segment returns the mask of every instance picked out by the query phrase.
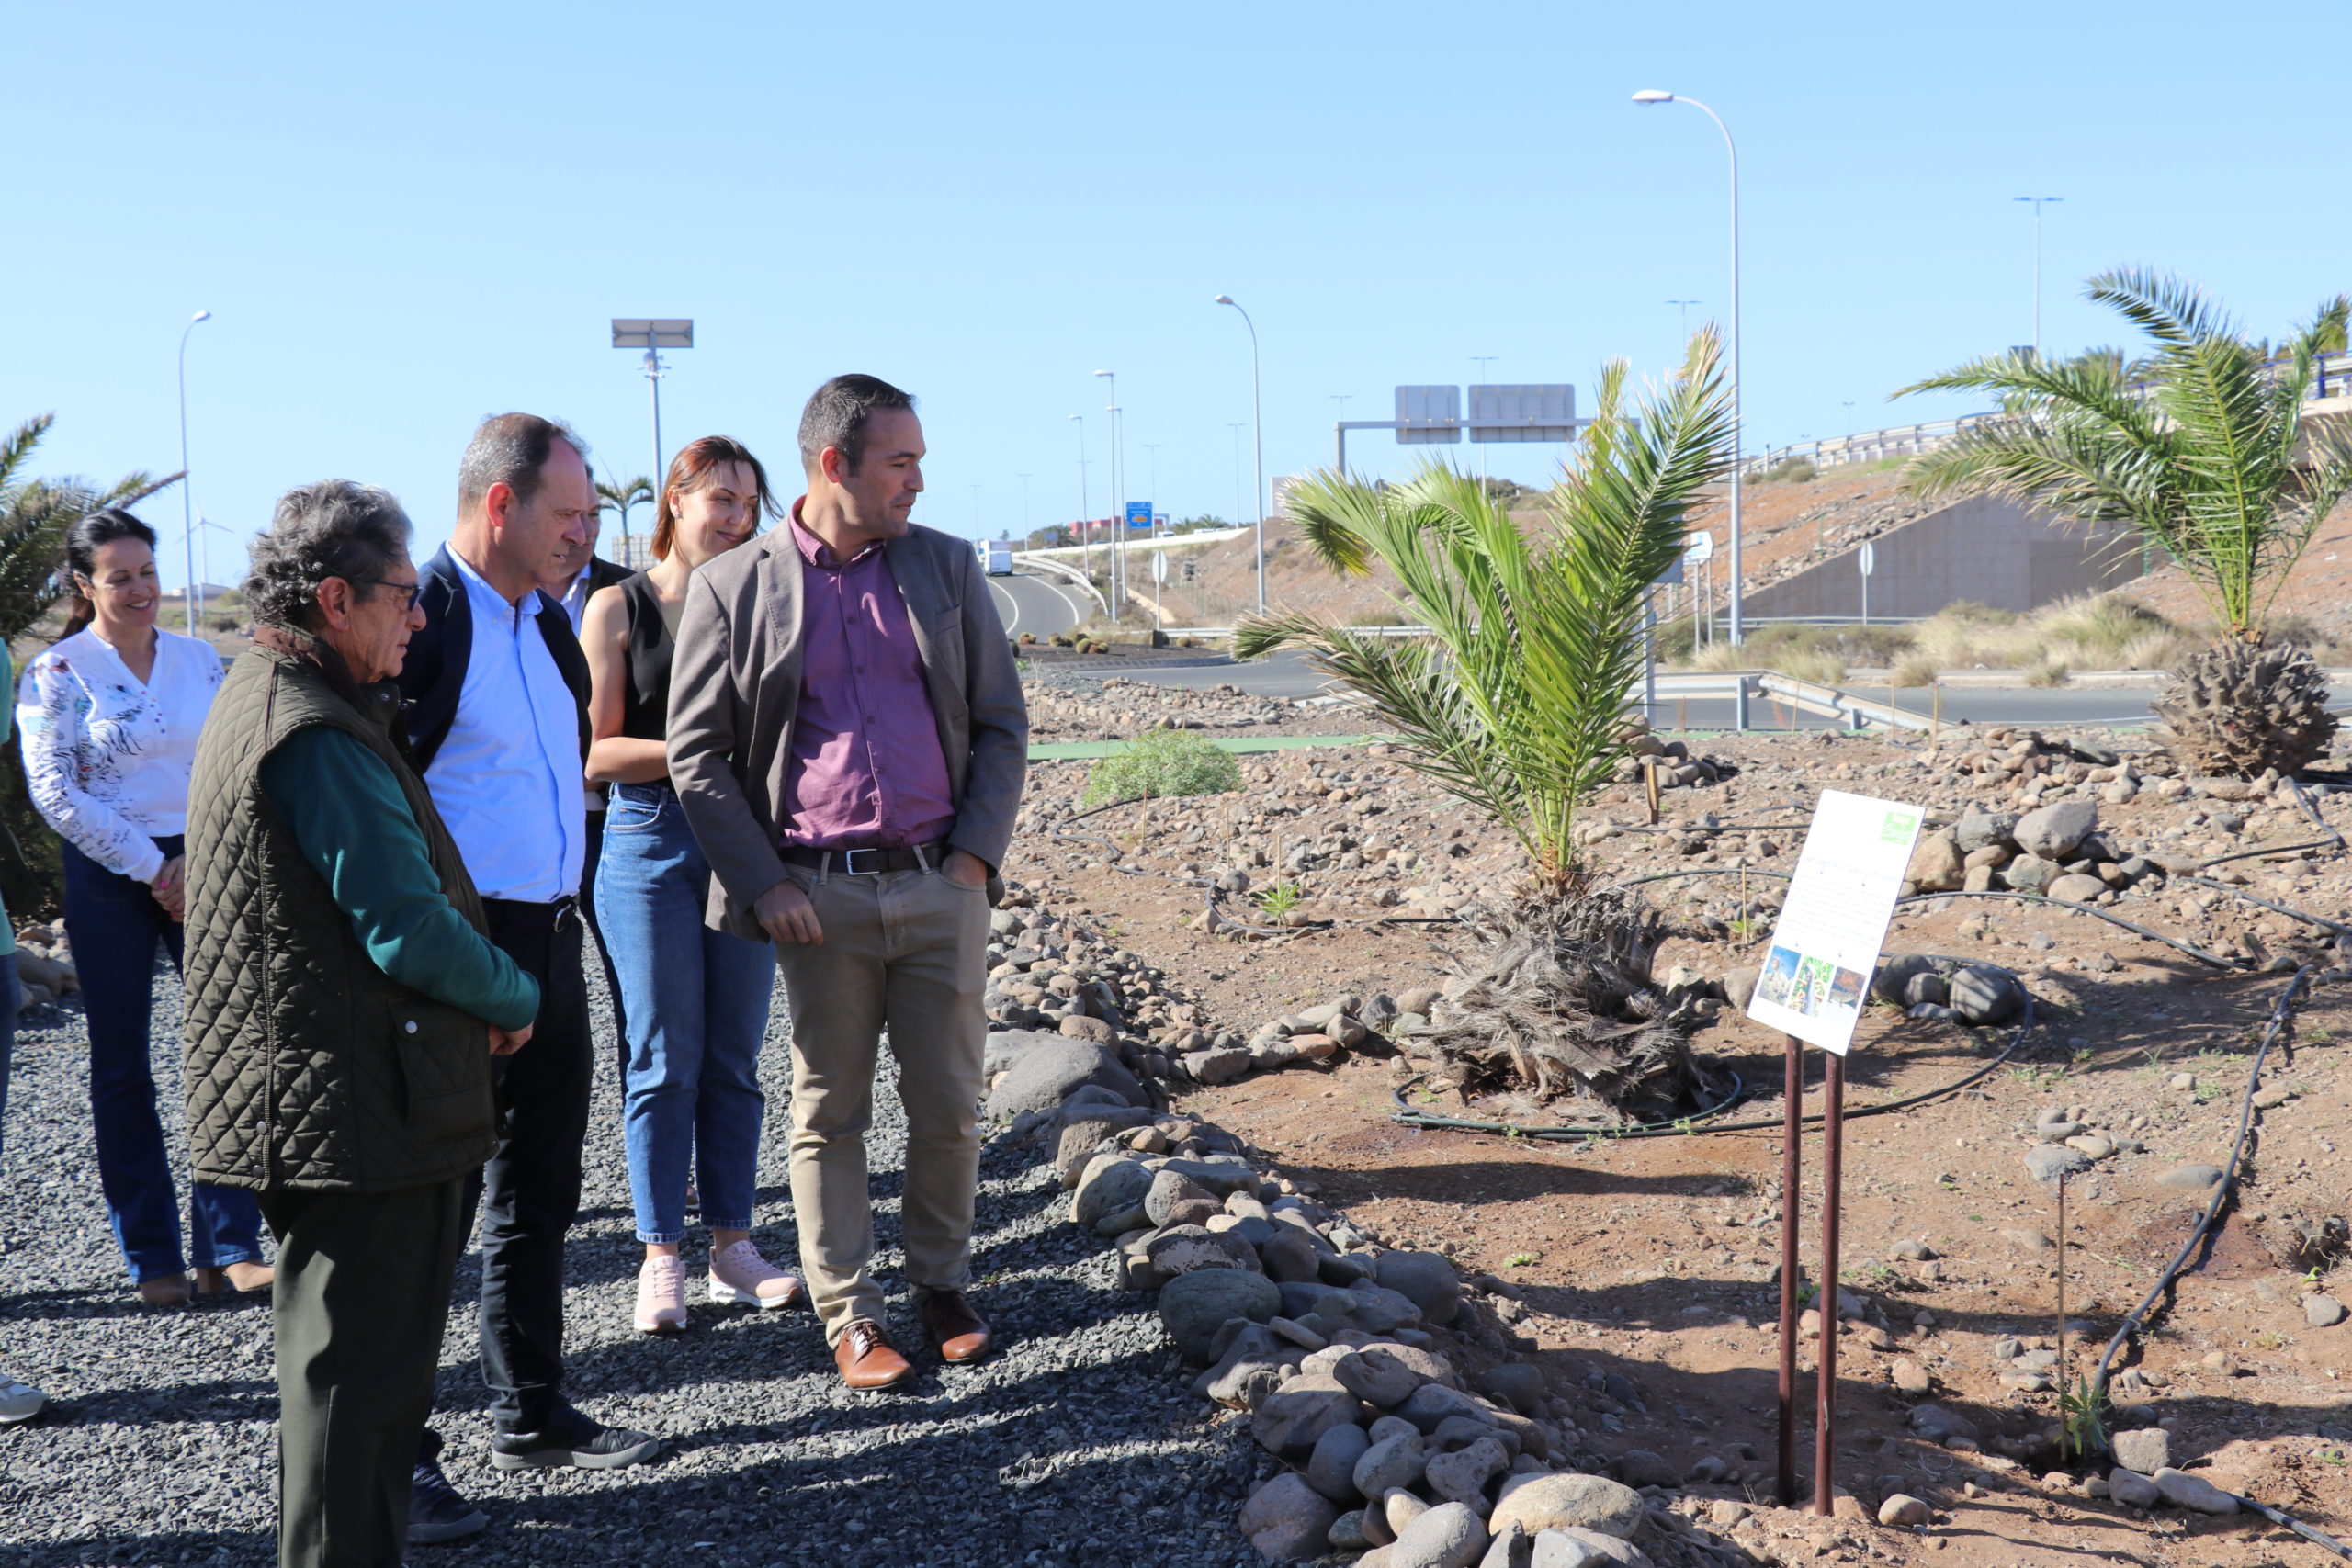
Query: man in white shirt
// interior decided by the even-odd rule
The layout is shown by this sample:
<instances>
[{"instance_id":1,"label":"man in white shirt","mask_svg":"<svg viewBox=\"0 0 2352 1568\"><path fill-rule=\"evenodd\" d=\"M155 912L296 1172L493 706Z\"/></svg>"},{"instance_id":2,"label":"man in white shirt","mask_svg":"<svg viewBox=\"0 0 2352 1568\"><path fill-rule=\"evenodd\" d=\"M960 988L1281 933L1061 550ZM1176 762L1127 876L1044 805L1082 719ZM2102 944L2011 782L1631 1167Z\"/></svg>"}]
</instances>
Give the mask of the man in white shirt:
<instances>
[{"instance_id":1,"label":"man in white shirt","mask_svg":"<svg viewBox=\"0 0 2352 1568\"><path fill-rule=\"evenodd\" d=\"M584 856L587 670L568 618L544 585L563 582L566 558L582 545L595 507L581 442L566 426L533 415L509 412L482 422L460 466L458 518L449 545L419 574L425 626L413 637L401 677L409 738L428 789L482 896L492 940L540 982L542 1003L530 1043L493 1065L503 1126L482 1188L481 1366L492 1393L493 1467L505 1470L566 1465L600 1469L644 1461L659 1450L656 1438L596 1424L560 1397L565 1235L577 1215L593 1069L577 900ZM412 1540L449 1540L482 1526L432 1462L438 1442L429 1434L412 1506Z\"/></svg>"},{"instance_id":2,"label":"man in white shirt","mask_svg":"<svg viewBox=\"0 0 2352 1568\"><path fill-rule=\"evenodd\" d=\"M627 1022L621 989L598 917L594 894L608 800L604 785L590 785L587 792L585 853L579 893L580 907L597 945L616 1028L617 1081L626 1077L628 1053ZM603 502L587 518L584 537L559 558L560 575L542 586L560 603L575 636L580 632L588 600L600 589L616 584L634 574L631 568L596 555L603 507L613 503ZM593 469L588 474L594 491Z\"/></svg>"}]
</instances>

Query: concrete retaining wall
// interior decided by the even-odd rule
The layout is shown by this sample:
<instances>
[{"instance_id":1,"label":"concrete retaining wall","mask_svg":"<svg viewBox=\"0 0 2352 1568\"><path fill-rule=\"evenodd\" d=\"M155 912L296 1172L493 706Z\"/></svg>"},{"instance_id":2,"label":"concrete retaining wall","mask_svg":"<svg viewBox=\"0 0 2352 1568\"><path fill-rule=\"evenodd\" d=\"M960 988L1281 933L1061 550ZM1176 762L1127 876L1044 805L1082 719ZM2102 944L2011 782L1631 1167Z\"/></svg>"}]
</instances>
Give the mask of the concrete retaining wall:
<instances>
[{"instance_id":1,"label":"concrete retaining wall","mask_svg":"<svg viewBox=\"0 0 2352 1568\"><path fill-rule=\"evenodd\" d=\"M1930 616L1955 600L1973 601L1996 609L2027 612L2065 597L2113 589L2142 575L2142 553L2135 530L2064 525L2004 499L1974 498L1959 502L1878 536L1868 603L1871 616ZM1861 581L1855 555L1850 549L1746 597L1744 611L1750 617L1853 616L1861 613Z\"/></svg>"}]
</instances>

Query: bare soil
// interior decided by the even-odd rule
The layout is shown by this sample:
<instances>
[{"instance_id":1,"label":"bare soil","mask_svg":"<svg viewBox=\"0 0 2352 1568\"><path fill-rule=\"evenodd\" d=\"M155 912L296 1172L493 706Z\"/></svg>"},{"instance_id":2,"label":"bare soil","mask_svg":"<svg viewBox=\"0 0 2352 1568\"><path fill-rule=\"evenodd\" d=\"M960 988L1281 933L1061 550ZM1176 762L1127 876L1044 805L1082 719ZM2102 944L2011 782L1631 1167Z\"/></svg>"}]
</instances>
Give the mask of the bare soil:
<instances>
[{"instance_id":1,"label":"bare soil","mask_svg":"<svg viewBox=\"0 0 2352 1568\"><path fill-rule=\"evenodd\" d=\"M2257 1519L2129 1510L2085 1492L2093 1469L2060 1470L2044 1440L2061 1416L2056 1393L2006 1388L1995 1348L2056 1348L2059 1258L2066 1269L2069 1367L2079 1377L2181 1244L2207 1197L2155 1182L2185 1164L2226 1165L2258 1034L2288 976L2219 971L2060 906L1958 901L1900 915L1888 947L1988 958L2020 972L2037 998L2038 1021L1998 1068L1961 1091L1848 1126L1839 1277L1866 1310L1840 1337L1838 1481L1871 1509L1894 1490L1928 1499L1936 1522L1910 1532L1773 1507L1781 1041L1729 1012L1698 1043L1740 1075L1749 1096L1737 1116L1776 1125L1633 1141L1552 1140L1412 1128L1393 1119L1415 1061L1376 1048L1194 1092L1182 1106L1243 1135L1388 1245L1434 1247L1515 1288L1490 1297L1595 1443L1655 1451L1679 1469L1717 1455L1732 1476L1682 1489L1695 1528L1768 1562L1866 1561L1990 1568L2106 1562L2227 1568L2324 1561L2322 1551ZM1373 923L1509 893L1518 852L1372 747L1246 759L1243 793L1127 808L1078 826L1111 845L1055 840L1046 829L1083 787L1080 764L1041 764L1012 875L1151 960L1234 1031L1343 994L1443 985L1462 935L1452 926ZM2170 1431L2174 1463L2342 1537L2352 1537L2352 1324L2312 1327L2303 1301L2352 1284L2301 1239L2346 1213L2352 987L2341 969L2323 980L2264 1077L2294 1097L2262 1112L2224 1227L2119 1361L2163 1381L2124 1397ZM1873 740L1750 737L1708 747L1743 770L1728 785L1668 792L1668 822L1786 823L1709 839L1703 856L1684 855L1671 836L1627 832L1592 851L1606 875L1706 863L1791 864L1814 789L1832 784L1956 812L1973 787L1921 750ZM2202 854L2273 844L2281 857L2233 863L2262 896L2337 918L2352 906L2352 871L2342 853L2288 850L2317 834L2275 807L2142 800L2100 813L2118 841ZM2016 1032L1972 1032L1871 1009L1849 1064L1849 1104L1878 1104L1948 1086L1991 1063ZM1298 873L1306 908L1340 923L1266 942L1199 928L1205 893L1182 880L1345 839L1365 863ZM2344 963L2292 922L2227 897L2210 909L2172 889L2116 911L2210 949ZM2147 1147L2104 1160L2071 1185L2067 1233L2022 1163L2038 1112L2058 1105ZM1657 885L1662 904L1691 928L1659 960L1717 976L1753 954L1703 921L1737 910L1737 875ZM1916 1434L1908 1412L1931 1401L1974 1425L1980 1451L1956 1451ZM1816 1267L1821 1136L1804 1139L1804 1268ZM1801 1469L1810 1488L1813 1343L1805 1344ZM1923 1396L1896 1390L1896 1361L1913 1362L1933 1383ZM1640 804L1621 791L1597 811L1637 825ZM1806 1110L1818 1111L1819 1053L1808 1051ZM1530 1110L1547 1122L1586 1119L1568 1104ZM2352 798L2336 796L2330 820L2352 828ZM1453 1095L1426 1108L1463 1114Z\"/></svg>"}]
</instances>

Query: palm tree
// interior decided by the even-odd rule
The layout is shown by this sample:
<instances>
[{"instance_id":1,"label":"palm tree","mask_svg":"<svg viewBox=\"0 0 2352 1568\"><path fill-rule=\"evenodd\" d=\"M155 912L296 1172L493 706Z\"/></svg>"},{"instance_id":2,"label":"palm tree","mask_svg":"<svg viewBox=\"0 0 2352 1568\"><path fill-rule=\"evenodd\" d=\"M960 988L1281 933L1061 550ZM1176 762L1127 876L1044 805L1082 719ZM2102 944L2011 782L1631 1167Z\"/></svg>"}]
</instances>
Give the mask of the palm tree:
<instances>
[{"instance_id":1,"label":"palm tree","mask_svg":"<svg viewBox=\"0 0 2352 1568\"><path fill-rule=\"evenodd\" d=\"M1652 1120L1688 1111L1687 1095L1708 1086L1689 1047L1686 1014L1650 985L1650 965L1664 929L1634 896L1589 888L1574 849L1577 809L1611 778L1634 733L1627 694L1641 671L1649 591L1685 547L1684 508L1696 491L1726 469L1730 423L1713 330L1694 336L1678 379L1626 417L1624 363L1605 367L1598 408L1557 487L1537 500L1544 520L1523 532L1492 487L1433 463L1399 486L1370 486L1327 470L1287 491L1287 508L1314 553L1335 572L1362 577L1376 558L1400 583L1399 618L1432 628L1428 641L1388 641L1299 612L1254 619L1236 628L1236 655L1246 658L1293 643L1308 649L1312 664L1360 695L1400 740L1408 763L1468 807L1503 825L1523 847L1534 875L1514 909L1473 916L1484 951L1452 993L1459 1021L1430 1038L1457 1088L1530 1088L1547 1097L1583 1088L1611 1107Z\"/></svg>"},{"instance_id":2,"label":"palm tree","mask_svg":"<svg viewBox=\"0 0 2352 1568\"><path fill-rule=\"evenodd\" d=\"M2343 340L2352 301L2340 295L2324 303L2273 362L2191 284L2165 275L2125 268L2091 278L2086 297L2114 309L2152 340L2151 355L2131 368L2144 380L2128 381L2120 353L2053 362L2024 350L1984 357L1903 389L1988 391L2002 400L2003 416L1967 427L1951 443L1912 460L1904 482L1923 497L1999 494L2085 524L2128 524L2177 561L2213 614L2217 640L2179 665L2155 707L2165 745L2192 773L2252 775L2270 767L2290 774L2325 753L2335 728L2324 673L2304 649L2267 641L2268 611L2322 522L2352 484L2352 433L2341 420L2302 421L2302 402L2317 358Z\"/></svg>"},{"instance_id":3,"label":"palm tree","mask_svg":"<svg viewBox=\"0 0 2352 1568\"><path fill-rule=\"evenodd\" d=\"M622 563L634 569L637 564L633 558L628 521L630 512L636 504L652 502L656 498L654 487L649 479L639 475L619 485L598 480L594 488L600 501L599 511L613 511L618 513L623 539Z\"/></svg>"},{"instance_id":4,"label":"palm tree","mask_svg":"<svg viewBox=\"0 0 2352 1568\"><path fill-rule=\"evenodd\" d=\"M106 504L130 505L182 479L177 473L160 479L134 471L102 491L79 479L36 479L26 475L33 453L55 419L47 413L24 421L0 443L0 646L12 646L40 622L64 592L63 548L66 533L87 513ZM0 748L0 891L10 912L27 919L56 908L62 892L57 840L31 806L17 747Z\"/></svg>"},{"instance_id":5,"label":"palm tree","mask_svg":"<svg viewBox=\"0 0 2352 1568\"><path fill-rule=\"evenodd\" d=\"M1409 762L1458 799L1506 827L1526 851L1540 888L1558 896L1579 881L1572 835L1577 806L1610 779L1627 739L1628 691L1642 671L1644 618L1651 588L1684 548L1683 508L1695 491L1724 471L1728 416L1718 367L1718 340L1711 329L1694 337L1679 379L1630 420L1623 413L1627 369L1621 360L1604 369L1599 407L1557 488L1536 499L1547 518L1531 538L1480 481L1433 463L1403 484L1374 487L1326 470L1287 490L1289 512L1310 547L1335 572L1363 577L1376 558L1400 582L1399 616L1433 628L1429 643L1381 639L1303 613L1253 619L1237 627L1236 656L1247 658L1292 643L1308 648L1312 663L1360 694L1401 738Z\"/></svg>"}]
</instances>

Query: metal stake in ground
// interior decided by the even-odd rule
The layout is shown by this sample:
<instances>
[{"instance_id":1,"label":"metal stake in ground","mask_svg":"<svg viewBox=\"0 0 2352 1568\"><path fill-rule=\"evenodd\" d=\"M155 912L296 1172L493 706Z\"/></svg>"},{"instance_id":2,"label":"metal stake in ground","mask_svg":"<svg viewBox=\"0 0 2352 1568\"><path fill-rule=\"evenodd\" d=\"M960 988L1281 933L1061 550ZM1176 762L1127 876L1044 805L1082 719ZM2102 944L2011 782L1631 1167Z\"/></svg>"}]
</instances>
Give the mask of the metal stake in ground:
<instances>
[{"instance_id":1,"label":"metal stake in ground","mask_svg":"<svg viewBox=\"0 0 2352 1568\"><path fill-rule=\"evenodd\" d=\"M1816 1375L1815 1512L1824 1518L1832 1516L1835 1490L1836 1384L1838 1330L1838 1269L1844 1071L1844 1056L1831 1053L1825 1065L1823 1230L1819 1303L1820 1342Z\"/></svg>"},{"instance_id":2,"label":"metal stake in ground","mask_svg":"<svg viewBox=\"0 0 2352 1568\"><path fill-rule=\"evenodd\" d=\"M1795 1393L1799 1311L1799 1228L1803 1075L1803 1043L1793 1034L1785 1038L1780 1338L1780 1362L1778 1393L1778 1496L1781 1507L1794 1506L1797 1499Z\"/></svg>"}]
</instances>

